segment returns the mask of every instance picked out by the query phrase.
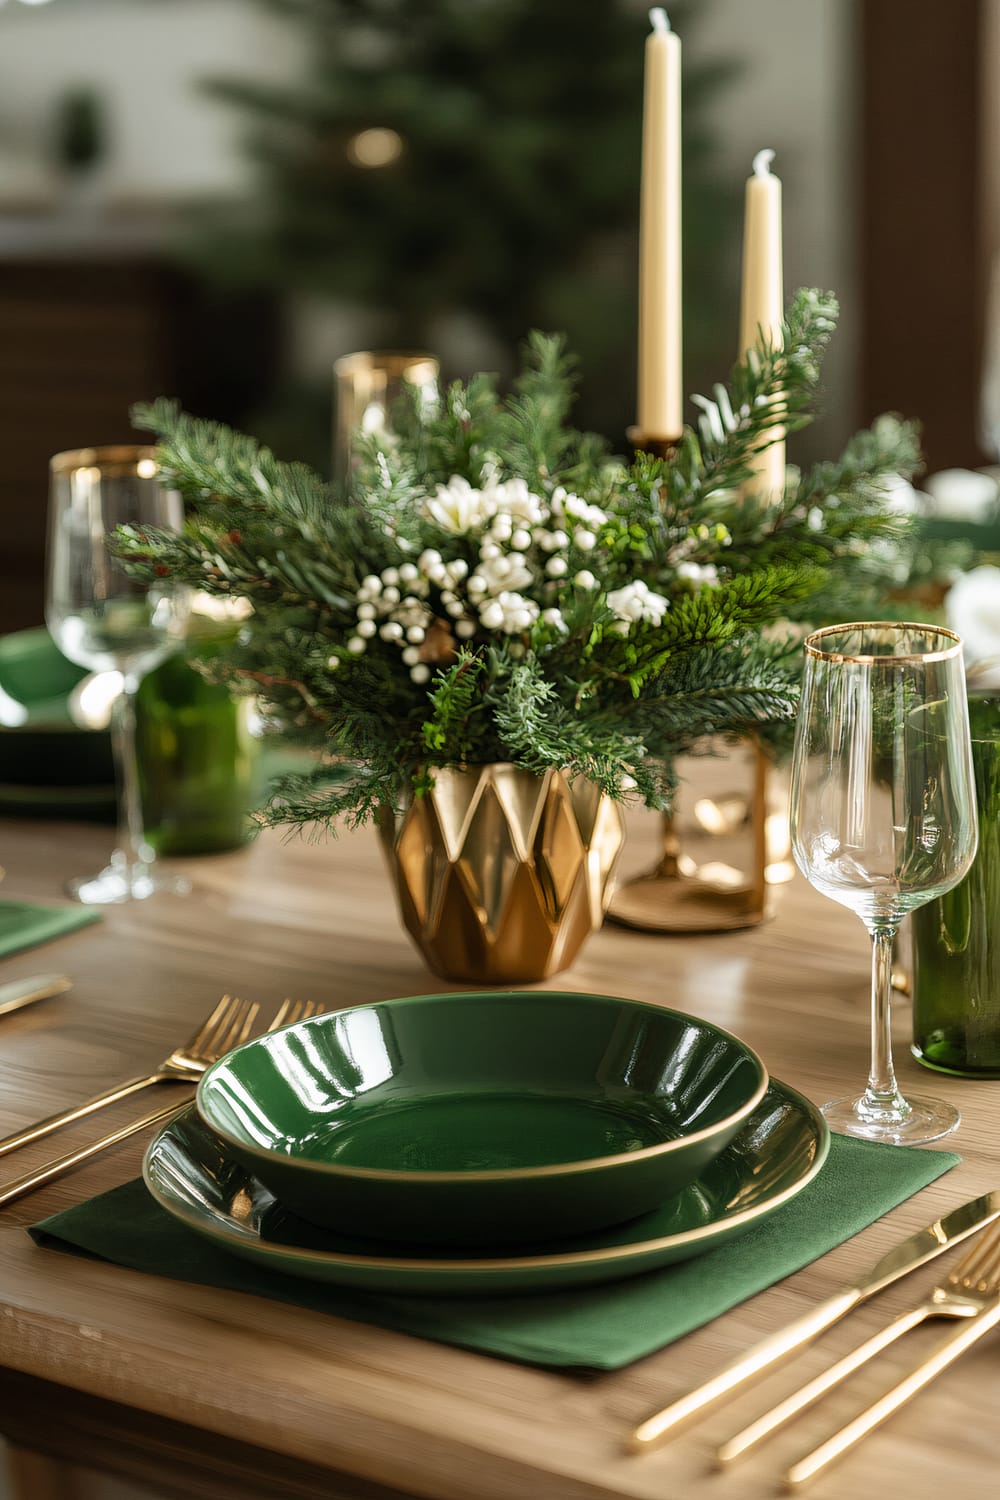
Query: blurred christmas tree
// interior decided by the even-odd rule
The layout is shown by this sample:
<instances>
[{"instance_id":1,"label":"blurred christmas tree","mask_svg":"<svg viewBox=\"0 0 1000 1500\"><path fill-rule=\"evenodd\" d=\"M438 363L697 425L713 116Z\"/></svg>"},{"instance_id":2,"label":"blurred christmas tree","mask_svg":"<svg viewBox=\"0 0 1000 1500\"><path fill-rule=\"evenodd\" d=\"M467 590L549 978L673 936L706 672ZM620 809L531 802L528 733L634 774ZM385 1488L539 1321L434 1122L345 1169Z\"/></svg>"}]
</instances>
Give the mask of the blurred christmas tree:
<instances>
[{"instance_id":1,"label":"blurred christmas tree","mask_svg":"<svg viewBox=\"0 0 1000 1500\"><path fill-rule=\"evenodd\" d=\"M219 277L370 310L375 345L442 352L442 329L458 317L483 333L501 375L514 368L519 344L532 327L564 331L583 364L578 421L618 441L634 417L637 253L643 53L649 14L631 0L303 0L258 0L303 33L306 78L290 87L213 79L212 91L245 111L246 145L258 167L260 190L237 221L231 212L199 237L200 262ZM689 389L729 368L734 350L735 310L719 294L735 278L739 192L714 180L708 107L732 69L685 66L685 348ZM287 391L271 412L255 414L255 427L276 446L326 467L329 441L329 383L321 392ZM696 20L694 0L680 0L670 11L677 32L689 36ZM482 364L482 341L469 358Z\"/></svg>"}]
</instances>

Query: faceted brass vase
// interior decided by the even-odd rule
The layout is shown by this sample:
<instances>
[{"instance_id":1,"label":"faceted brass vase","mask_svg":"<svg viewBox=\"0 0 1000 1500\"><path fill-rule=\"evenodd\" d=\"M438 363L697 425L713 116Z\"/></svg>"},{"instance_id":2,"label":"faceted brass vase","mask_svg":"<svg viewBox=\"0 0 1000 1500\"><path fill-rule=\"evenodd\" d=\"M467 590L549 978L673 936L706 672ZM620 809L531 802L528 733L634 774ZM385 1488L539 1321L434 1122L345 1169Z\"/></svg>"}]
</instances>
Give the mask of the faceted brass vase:
<instances>
[{"instance_id":1,"label":"faceted brass vase","mask_svg":"<svg viewBox=\"0 0 1000 1500\"><path fill-rule=\"evenodd\" d=\"M431 969L443 978L495 985L541 980L570 966L587 937L601 925L611 891L611 879L626 835L620 807L581 777L570 783L561 772L550 770L539 776L507 763L435 769L433 790L412 800L399 816L385 809L380 822L381 839L396 886L402 921Z\"/></svg>"}]
</instances>

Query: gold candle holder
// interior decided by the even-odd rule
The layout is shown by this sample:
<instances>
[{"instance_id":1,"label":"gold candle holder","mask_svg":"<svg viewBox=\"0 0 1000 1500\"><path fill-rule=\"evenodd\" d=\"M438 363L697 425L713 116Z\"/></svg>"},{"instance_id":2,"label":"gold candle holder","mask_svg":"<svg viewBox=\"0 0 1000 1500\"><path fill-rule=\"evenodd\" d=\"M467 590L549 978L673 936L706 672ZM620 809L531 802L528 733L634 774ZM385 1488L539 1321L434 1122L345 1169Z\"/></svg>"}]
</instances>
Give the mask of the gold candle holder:
<instances>
[{"instance_id":1,"label":"gold candle holder","mask_svg":"<svg viewBox=\"0 0 1000 1500\"><path fill-rule=\"evenodd\" d=\"M358 433L391 430L392 410L408 387L419 389L422 401L435 402L438 396L439 362L426 352L359 351L341 357L334 364L334 406L332 476L335 482L346 483L352 474L355 439Z\"/></svg>"},{"instance_id":2,"label":"gold candle holder","mask_svg":"<svg viewBox=\"0 0 1000 1500\"><path fill-rule=\"evenodd\" d=\"M663 814L661 825L662 853L653 869L619 886L606 913L611 921L639 930L676 934L737 930L761 924L768 917L768 886L789 879L791 866L780 847L780 828L787 830L787 813L769 803L770 760L758 740L742 741L749 758L749 787L735 793L695 798L694 816L704 833L726 835L726 858L714 858L701 864L684 849L675 813ZM633 448L665 460L671 457L680 439L652 436L632 426L626 434Z\"/></svg>"}]
</instances>

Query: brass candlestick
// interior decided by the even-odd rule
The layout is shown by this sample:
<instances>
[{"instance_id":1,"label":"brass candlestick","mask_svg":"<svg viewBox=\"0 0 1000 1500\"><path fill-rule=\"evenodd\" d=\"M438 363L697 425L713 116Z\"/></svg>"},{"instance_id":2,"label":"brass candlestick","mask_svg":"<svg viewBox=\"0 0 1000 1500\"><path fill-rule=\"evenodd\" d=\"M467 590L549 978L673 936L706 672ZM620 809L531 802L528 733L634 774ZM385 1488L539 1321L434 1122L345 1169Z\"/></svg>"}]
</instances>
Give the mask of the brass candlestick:
<instances>
[{"instance_id":1,"label":"brass candlestick","mask_svg":"<svg viewBox=\"0 0 1000 1500\"><path fill-rule=\"evenodd\" d=\"M420 352L380 351L359 351L342 357L334 363L335 390L334 399L333 475L335 482L346 483L352 473L354 443L358 432L390 431L393 408L408 387L418 388L422 401L435 402L438 394L439 363L431 354Z\"/></svg>"},{"instance_id":2,"label":"brass candlestick","mask_svg":"<svg viewBox=\"0 0 1000 1500\"><path fill-rule=\"evenodd\" d=\"M662 855L652 870L622 885L613 897L607 913L610 920L639 930L677 934L745 929L766 920L768 885L787 878L786 861L774 861L768 869L768 785L769 761L758 740L751 740L751 786L747 795L701 800L694 810L705 831L738 833L749 853L743 867L718 859L700 865L683 849L674 814L662 815ZM633 427L626 433L633 448L667 460L675 451L679 439L653 437ZM775 827L782 819L778 810L770 818Z\"/></svg>"}]
</instances>

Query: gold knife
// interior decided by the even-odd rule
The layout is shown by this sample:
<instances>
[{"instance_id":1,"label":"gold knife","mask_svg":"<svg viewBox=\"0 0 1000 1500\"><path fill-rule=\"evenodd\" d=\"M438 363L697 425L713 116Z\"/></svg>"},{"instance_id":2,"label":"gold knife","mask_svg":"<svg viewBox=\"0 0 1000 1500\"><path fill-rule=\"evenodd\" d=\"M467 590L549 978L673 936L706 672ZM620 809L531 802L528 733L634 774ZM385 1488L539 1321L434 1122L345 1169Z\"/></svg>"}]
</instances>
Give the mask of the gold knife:
<instances>
[{"instance_id":1,"label":"gold knife","mask_svg":"<svg viewBox=\"0 0 1000 1500\"><path fill-rule=\"evenodd\" d=\"M914 1234L886 1254L859 1281L837 1293L788 1326L756 1344L746 1354L700 1386L643 1421L632 1433L631 1446L638 1451L648 1451L711 1403L801 1347L854 1308L907 1273L928 1262L1000 1216L1000 1188L971 1200Z\"/></svg>"},{"instance_id":2,"label":"gold knife","mask_svg":"<svg viewBox=\"0 0 1000 1500\"><path fill-rule=\"evenodd\" d=\"M63 993L71 987L73 981L66 975L37 975L0 985L0 1015L7 1014L44 999Z\"/></svg>"}]
</instances>

